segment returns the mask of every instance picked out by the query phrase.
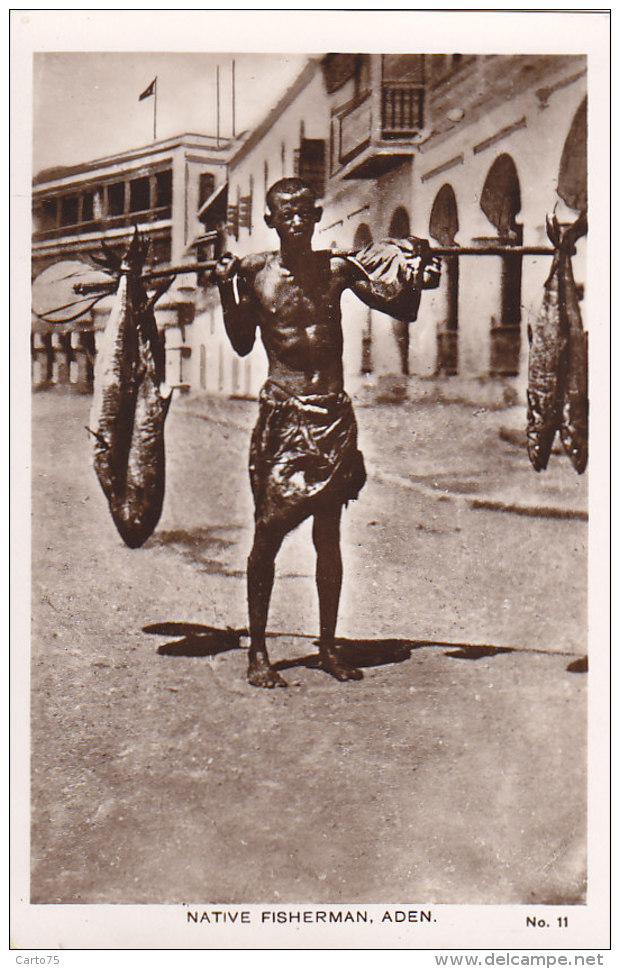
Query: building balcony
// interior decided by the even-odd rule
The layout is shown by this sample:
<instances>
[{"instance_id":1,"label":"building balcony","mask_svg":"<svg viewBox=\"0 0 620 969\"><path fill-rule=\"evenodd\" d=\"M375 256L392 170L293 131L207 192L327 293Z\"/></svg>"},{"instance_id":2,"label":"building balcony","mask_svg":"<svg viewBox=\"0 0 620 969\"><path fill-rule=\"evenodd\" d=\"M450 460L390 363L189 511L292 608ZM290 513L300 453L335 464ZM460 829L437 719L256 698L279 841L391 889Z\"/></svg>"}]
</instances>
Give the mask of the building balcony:
<instances>
[{"instance_id":1,"label":"building balcony","mask_svg":"<svg viewBox=\"0 0 620 969\"><path fill-rule=\"evenodd\" d=\"M396 167L416 151L416 144L420 137L423 123L424 90L422 85L408 82L383 82L373 90L368 91L360 98L346 105L333 115L331 131L331 175L340 178L374 178Z\"/></svg>"},{"instance_id":2,"label":"building balcony","mask_svg":"<svg viewBox=\"0 0 620 969\"><path fill-rule=\"evenodd\" d=\"M63 225L58 225L36 229L33 234L33 243L57 240L67 237L80 236L89 234L104 235L109 229L128 228L132 227L136 223L141 226L156 222L167 221L171 220L171 206L168 205L150 209L116 215L112 215L98 219L87 220Z\"/></svg>"}]
</instances>

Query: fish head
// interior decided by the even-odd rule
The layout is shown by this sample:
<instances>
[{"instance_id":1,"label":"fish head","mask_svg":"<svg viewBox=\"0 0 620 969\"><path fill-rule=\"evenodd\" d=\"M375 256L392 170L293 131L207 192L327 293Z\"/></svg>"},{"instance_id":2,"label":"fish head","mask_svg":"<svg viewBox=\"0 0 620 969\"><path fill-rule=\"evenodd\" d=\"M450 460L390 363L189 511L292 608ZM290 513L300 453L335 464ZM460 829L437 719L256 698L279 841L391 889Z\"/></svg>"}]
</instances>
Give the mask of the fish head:
<instances>
[{"instance_id":1,"label":"fish head","mask_svg":"<svg viewBox=\"0 0 620 969\"><path fill-rule=\"evenodd\" d=\"M547 235L554 248L558 248L560 242L561 232L556 216L554 212L552 217L546 216L546 225Z\"/></svg>"}]
</instances>

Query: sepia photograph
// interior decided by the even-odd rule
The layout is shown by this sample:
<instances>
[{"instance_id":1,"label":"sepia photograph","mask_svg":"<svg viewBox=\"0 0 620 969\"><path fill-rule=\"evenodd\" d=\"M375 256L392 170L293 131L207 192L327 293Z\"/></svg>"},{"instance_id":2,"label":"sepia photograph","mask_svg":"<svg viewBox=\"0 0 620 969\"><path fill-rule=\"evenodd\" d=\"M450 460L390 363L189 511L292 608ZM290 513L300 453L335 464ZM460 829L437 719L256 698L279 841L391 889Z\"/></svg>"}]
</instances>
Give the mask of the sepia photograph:
<instances>
[{"instance_id":1,"label":"sepia photograph","mask_svg":"<svg viewBox=\"0 0 620 969\"><path fill-rule=\"evenodd\" d=\"M271 31L279 12L103 11L12 12L13 149L13 255L16 281L12 307L13 513L27 538L14 553L13 722L13 940L18 948L605 948L608 944L609 767L608 492L609 276L609 22L606 13L489 14L488 32L480 29L480 13L282 11L276 49Z\"/></svg>"}]
</instances>

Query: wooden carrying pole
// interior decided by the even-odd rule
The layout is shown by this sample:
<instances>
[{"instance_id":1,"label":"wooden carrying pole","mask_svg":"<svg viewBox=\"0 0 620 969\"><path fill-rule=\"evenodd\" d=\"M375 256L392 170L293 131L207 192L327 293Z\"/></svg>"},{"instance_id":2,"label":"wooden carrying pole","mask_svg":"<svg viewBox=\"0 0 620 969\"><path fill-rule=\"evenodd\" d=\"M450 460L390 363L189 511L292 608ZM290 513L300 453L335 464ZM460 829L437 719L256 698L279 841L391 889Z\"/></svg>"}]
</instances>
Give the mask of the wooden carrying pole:
<instances>
[{"instance_id":1,"label":"wooden carrying pole","mask_svg":"<svg viewBox=\"0 0 620 969\"><path fill-rule=\"evenodd\" d=\"M552 247L536 246L509 246L492 245L477 247L430 247L426 252L433 256L454 256L458 257L473 256L502 256L506 255L529 256L553 256L555 251ZM147 282L158 279L201 271L213 271L217 263L217 259L172 266L165 269L149 271L143 274L142 279ZM74 290L77 295L84 295L100 293L105 294L115 291L117 284L115 280L111 280L109 284L100 282L94 283L79 283L75 285ZM361 250L332 250L333 256L351 257Z\"/></svg>"}]
</instances>

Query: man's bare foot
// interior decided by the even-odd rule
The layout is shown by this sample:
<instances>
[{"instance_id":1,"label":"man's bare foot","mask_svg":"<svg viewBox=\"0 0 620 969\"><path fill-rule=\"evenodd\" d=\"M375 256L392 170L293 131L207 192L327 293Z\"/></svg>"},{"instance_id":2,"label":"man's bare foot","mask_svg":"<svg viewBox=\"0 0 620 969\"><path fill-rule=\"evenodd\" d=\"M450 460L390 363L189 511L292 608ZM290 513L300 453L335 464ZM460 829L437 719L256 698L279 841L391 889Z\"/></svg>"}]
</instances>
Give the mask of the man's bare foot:
<instances>
[{"instance_id":1,"label":"man's bare foot","mask_svg":"<svg viewBox=\"0 0 620 969\"><path fill-rule=\"evenodd\" d=\"M334 650L325 650L320 652L319 663L319 667L333 676L340 681L357 680L363 679L363 672L359 669L348 664L341 659Z\"/></svg>"},{"instance_id":2,"label":"man's bare foot","mask_svg":"<svg viewBox=\"0 0 620 969\"><path fill-rule=\"evenodd\" d=\"M287 683L280 675L270 664L267 658L259 655L250 659L248 667L247 678L249 683L254 686L263 688L286 687Z\"/></svg>"}]
</instances>

